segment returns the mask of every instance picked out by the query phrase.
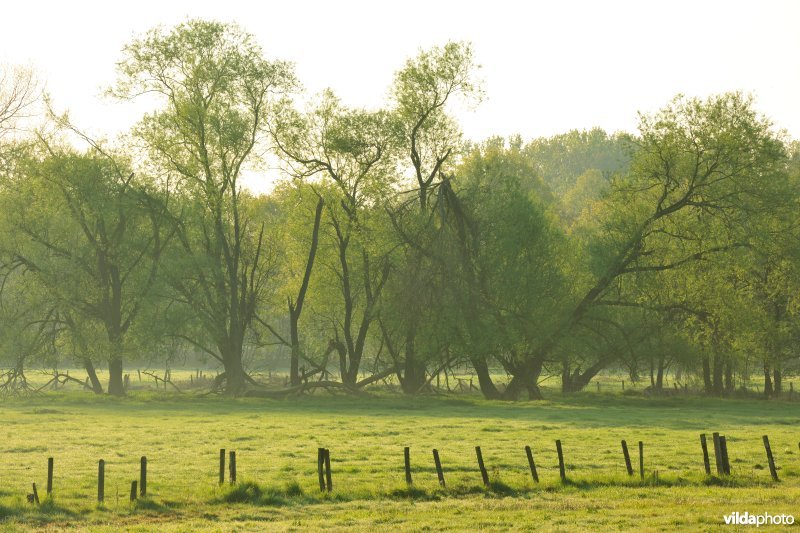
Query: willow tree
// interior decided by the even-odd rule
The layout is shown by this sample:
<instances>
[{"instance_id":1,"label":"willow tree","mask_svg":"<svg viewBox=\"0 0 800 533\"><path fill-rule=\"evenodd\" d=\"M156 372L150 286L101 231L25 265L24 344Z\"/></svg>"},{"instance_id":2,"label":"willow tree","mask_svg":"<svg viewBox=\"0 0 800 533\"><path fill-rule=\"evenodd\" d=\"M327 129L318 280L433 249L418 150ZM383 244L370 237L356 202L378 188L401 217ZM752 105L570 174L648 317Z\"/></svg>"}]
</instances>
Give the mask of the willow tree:
<instances>
[{"instance_id":1,"label":"willow tree","mask_svg":"<svg viewBox=\"0 0 800 533\"><path fill-rule=\"evenodd\" d=\"M396 74L391 91L393 111L397 118L400 136L401 166L407 170L408 178L404 183L406 190L392 210L392 221L404 252L397 260L393 291L401 301L391 319L382 321L386 343L399 363L398 376L404 392L414 394L426 385L426 365L444 348L438 340L431 345L426 341L432 339L430 328L438 323L437 303L443 299L440 258L436 258L438 246L435 242L444 235L437 230L437 207L444 207L445 196L440 188L447 180L445 176L452 173L463 146L461 131L448 109L457 100L471 102L481 100L481 86L475 75L477 68L470 44L461 42L450 42L442 47L433 47L408 60ZM472 361L480 376L488 376L488 368L482 358Z\"/></svg>"},{"instance_id":2,"label":"willow tree","mask_svg":"<svg viewBox=\"0 0 800 533\"><path fill-rule=\"evenodd\" d=\"M316 311L327 316L331 325L331 346L338 352L341 381L348 387L356 387L373 381L358 382L358 378L370 337L370 332L377 318L382 292L389 275L389 256L391 248L380 234L380 228L388 226L383 206L392 193L391 187L396 181L396 123L389 112L345 108L330 90L321 95L316 106L306 114L288 112L275 124L273 131L279 153L288 165L288 171L296 178L321 180L315 188L319 200L312 235L312 253L318 239L322 238L320 258L330 275L316 295L324 302ZM297 354L296 322L292 322L292 374L294 378ZM314 255L310 253L300 294L304 296L313 263ZM298 307L290 300L290 320L294 320ZM323 204L325 208L324 224L320 235L320 216Z\"/></svg>"},{"instance_id":3,"label":"willow tree","mask_svg":"<svg viewBox=\"0 0 800 533\"><path fill-rule=\"evenodd\" d=\"M123 59L118 65L120 78L114 92L118 97L133 98L146 93L158 96L160 107L144 117L135 129L135 136L146 146L150 161L187 200L172 216L180 249L180 261L167 275L178 300L194 311L199 322L211 341L208 346L191 337L187 339L220 361L223 366L226 391L235 396L243 391L246 379L242 358L246 338L269 286L271 267L265 256L268 248L263 227L254 222L246 207L241 181L242 172L256 165L265 148L266 122L278 97L292 89L295 82L290 64L267 60L253 37L231 24L192 20L168 30L158 28L125 46Z\"/></svg>"},{"instance_id":4,"label":"willow tree","mask_svg":"<svg viewBox=\"0 0 800 533\"><path fill-rule=\"evenodd\" d=\"M36 281L47 308L46 315L55 329L81 346L76 352L77 359L86 369L95 392L102 392L92 361L107 361L109 372L108 393L115 395L123 395L123 362L125 355L133 352L130 337L156 278L159 256L167 237L162 224L163 204L151 191L146 180L131 173L123 157L111 155L96 145L84 154L41 140L37 155L28 159L22 167L26 170L3 184L2 226L7 230L1 244L9 266L20 268Z\"/></svg>"},{"instance_id":5,"label":"willow tree","mask_svg":"<svg viewBox=\"0 0 800 533\"><path fill-rule=\"evenodd\" d=\"M541 365L549 360L562 339L604 306L649 306L650 302L642 301L637 290L643 279L678 270L714 255L747 245L759 229L756 223L759 213L769 213L784 201L774 178L785 171L785 146L781 137L772 130L770 122L753 110L752 100L735 92L701 100L678 97L657 114L641 116L637 146L628 175L614 181L609 195L596 212L600 222L591 229L587 245L592 257L590 272L576 284L575 299L567 316L520 365L520 371L514 375L510 388L523 386L533 398L540 396L537 384Z\"/></svg>"}]
</instances>

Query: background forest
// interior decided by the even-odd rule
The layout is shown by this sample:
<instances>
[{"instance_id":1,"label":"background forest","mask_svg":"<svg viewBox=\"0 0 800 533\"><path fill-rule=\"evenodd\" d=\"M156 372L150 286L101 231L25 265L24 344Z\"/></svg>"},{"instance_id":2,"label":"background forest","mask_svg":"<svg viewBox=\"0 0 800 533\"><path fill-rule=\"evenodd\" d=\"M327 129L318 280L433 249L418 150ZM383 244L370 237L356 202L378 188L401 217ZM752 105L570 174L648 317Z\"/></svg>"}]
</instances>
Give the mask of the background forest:
<instances>
[{"instance_id":1,"label":"background forest","mask_svg":"<svg viewBox=\"0 0 800 533\"><path fill-rule=\"evenodd\" d=\"M121 54L113 98L157 102L125 136L110 141L92 138L52 106L29 71L6 68L0 81L0 374L0 388L9 395L32 389L30 372L44 368L59 382L120 396L132 385L131 369L219 368L207 387L227 394L279 396L319 388L354 391L384 383L411 396L428 391L453 373L475 375L475 385L487 399L540 399L542 382L552 378L567 393L581 390L602 372L625 373L624 377L662 391L668 372L676 385L727 396L755 381L767 398L786 392L782 382L800 369L800 145L773 127L748 94L731 93L695 98L678 95L657 112L640 115L638 132L575 131L540 139L492 138L477 142L463 138L450 106L479 104L483 91L470 44L457 41L426 50L399 66L382 109L348 108L331 92L304 94L291 64L266 57L251 35L233 25L194 19L171 29L158 28L129 43ZM280 176L270 193L257 195L242 184L267 174ZM62 369L85 369L86 382Z\"/></svg>"}]
</instances>

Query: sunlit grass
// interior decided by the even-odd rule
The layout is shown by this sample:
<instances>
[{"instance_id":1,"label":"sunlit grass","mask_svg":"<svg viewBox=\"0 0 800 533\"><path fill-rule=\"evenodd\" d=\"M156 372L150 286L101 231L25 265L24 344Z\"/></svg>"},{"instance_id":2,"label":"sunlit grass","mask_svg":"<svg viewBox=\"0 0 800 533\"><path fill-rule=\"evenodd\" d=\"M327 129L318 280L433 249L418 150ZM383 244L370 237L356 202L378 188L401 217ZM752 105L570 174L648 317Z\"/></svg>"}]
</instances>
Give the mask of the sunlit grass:
<instances>
[{"instance_id":1,"label":"sunlit grass","mask_svg":"<svg viewBox=\"0 0 800 533\"><path fill-rule=\"evenodd\" d=\"M655 398L591 392L530 403L489 402L473 396L400 397L378 394L368 398L317 396L289 400L227 399L186 394L133 391L128 398L118 399L73 392L58 392L0 403L5 432L0 447L0 518L7 527L47 525L116 529L157 524L160 529L234 528L248 529L330 527L418 529L422 527L468 529L476 527L619 528L711 527L730 511L793 512L800 497L800 411L797 402L711 399L694 397ZM705 477L698 434L715 431L727 435L732 478ZM238 486L218 485L219 448L237 451ZM334 491L320 493L316 469L317 447L330 448ZM148 499L129 502L130 482L138 478L139 457L148 456ZM769 434L782 482L771 482L761 435ZM106 460L105 503L96 503L97 460ZM53 500L45 497L47 456L56 459ZM492 484L483 487L473 447L480 444ZM403 446L410 446L414 485L406 487L403 468ZM619 440L628 440L636 475L627 477ZM532 482L523 446L532 446L541 483ZM562 440L568 481L560 482L555 439ZM439 449L447 487L439 486L430 450ZM24 500L35 480L43 504L36 509ZM646 479L638 477L638 443L644 441Z\"/></svg>"}]
</instances>

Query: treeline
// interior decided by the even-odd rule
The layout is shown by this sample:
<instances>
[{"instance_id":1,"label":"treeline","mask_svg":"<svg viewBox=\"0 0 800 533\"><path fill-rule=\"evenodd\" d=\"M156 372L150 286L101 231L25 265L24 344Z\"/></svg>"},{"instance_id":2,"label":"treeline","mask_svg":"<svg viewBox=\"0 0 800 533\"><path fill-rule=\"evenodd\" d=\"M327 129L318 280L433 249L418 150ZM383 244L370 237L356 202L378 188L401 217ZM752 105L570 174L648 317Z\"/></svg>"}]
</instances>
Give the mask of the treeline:
<instances>
[{"instance_id":1,"label":"treeline","mask_svg":"<svg viewBox=\"0 0 800 533\"><path fill-rule=\"evenodd\" d=\"M755 111L750 97L735 93L700 99L677 97L656 114L642 116L637 134L610 134L598 129L530 141L495 138L476 144L465 141L450 110L453 101L479 102L481 91L470 45L458 42L421 52L397 70L385 109L369 110L346 107L330 90L311 98L304 97L290 63L266 59L252 36L232 25L197 20L149 33L124 47L112 95L124 100L156 97L159 105L116 143L93 140L63 116L47 110L35 130L21 128L37 104L34 83L21 71L7 72L0 93L0 352L3 388L25 387L26 366L83 366L95 393L125 394L124 364L139 361L170 366L193 353L223 367L215 386L231 395L299 391L318 385L355 390L391 376L408 395L423 392L446 369L471 367L485 397L495 399L540 398L541 379L558 375L564 392L581 391L601 370L620 369L660 390L666 371L701 380L708 394L729 394L752 376L762 379L766 396L781 392L783 374L797 371L800 360L800 237L797 214L800 195L800 149ZM276 392L258 381L253 371L270 364L289 368L289 388ZM282 178L271 194L255 196L242 183L277 165ZM97 378L96 366L108 367L108 383Z\"/></svg>"}]
</instances>

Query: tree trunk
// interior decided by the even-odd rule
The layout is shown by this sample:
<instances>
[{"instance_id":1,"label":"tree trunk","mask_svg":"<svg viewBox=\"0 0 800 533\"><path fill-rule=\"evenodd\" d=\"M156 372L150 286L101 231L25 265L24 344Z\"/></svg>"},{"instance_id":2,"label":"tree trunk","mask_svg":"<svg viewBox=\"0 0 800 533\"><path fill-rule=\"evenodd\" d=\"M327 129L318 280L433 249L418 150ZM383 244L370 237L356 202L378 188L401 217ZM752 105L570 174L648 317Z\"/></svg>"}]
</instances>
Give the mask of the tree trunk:
<instances>
[{"instance_id":1,"label":"tree trunk","mask_svg":"<svg viewBox=\"0 0 800 533\"><path fill-rule=\"evenodd\" d=\"M507 400L517 400L523 390L527 390L529 400L538 400L543 399L538 383L538 379L541 373L544 360L540 357L531 357L512 369L512 378L503 394L502 399Z\"/></svg>"},{"instance_id":2,"label":"tree trunk","mask_svg":"<svg viewBox=\"0 0 800 533\"><path fill-rule=\"evenodd\" d=\"M108 394L116 396L124 396L125 392L123 382L123 361L121 356L114 356L109 361L109 373Z\"/></svg>"},{"instance_id":3,"label":"tree trunk","mask_svg":"<svg viewBox=\"0 0 800 533\"><path fill-rule=\"evenodd\" d=\"M487 362L484 358L476 356L470 359L472 365L478 378L479 385L481 392L486 399L493 400L501 399L501 393L492 381Z\"/></svg>"},{"instance_id":4,"label":"tree trunk","mask_svg":"<svg viewBox=\"0 0 800 533\"><path fill-rule=\"evenodd\" d=\"M711 376L711 371L710 360L708 356L704 354L702 362L703 366L703 371L704 389L707 394L713 394L713 388Z\"/></svg>"},{"instance_id":5,"label":"tree trunk","mask_svg":"<svg viewBox=\"0 0 800 533\"><path fill-rule=\"evenodd\" d=\"M290 382L292 386L300 386L299 364L300 354L301 351L299 337L299 321L312 272L319 240L319 233L321 218L324 202L321 196L319 197L315 212L315 218L312 233L312 239L303 279L296 302L289 301L290 335L291 348L290 371Z\"/></svg>"},{"instance_id":6,"label":"tree trunk","mask_svg":"<svg viewBox=\"0 0 800 533\"><path fill-rule=\"evenodd\" d=\"M245 384L244 373L241 357L241 351L237 354L230 352L227 356L223 355L223 363L225 375L226 385L225 391L228 396L240 396L244 391Z\"/></svg>"},{"instance_id":7,"label":"tree trunk","mask_svg":"<svg viewBox=\"0 0 800 533\"><path fill-rule=\"evenodd\" d=\"M402 389L405 394L413 395L419 393L426 383L426 366L424 362L417 360L413 333L409 332L406 337L405 350L404 371L400 380Z\"/></svg>"},{"instance_id":8,"label":"tree trunk","mask_svg":"<svg viewBox=\"0 0 800 533\"><path fill-rule=\"evenodd\" d=\"M721 396L723 392L723 363L722 358L716 350L713 357L713 391L716 396Z\"/></svg>"},{"instance_id":9,"label":"tree trunk","mask_svg":"<svg viewBox=\"0 0 800 533\"><path fill-rule=\"evenodd\" d=\"M727 394L732 394L734 391L733 366L733 365L729 360L725 365L725 390Z\"/></svg>"},{"instance_id":10,"label":"tree trunk","mask_svg":"<svg viewBox=\"0 0 800 533\"><path fill-rule=\"evenodd\" d=\"M770 368L768 363L764 363L764 395L767 399L773 396L773 392L773 384L772 384Z\"/></svg>"},{"instance_id":11,"label":"tree trunk","mask_svg":"<svg viewBox=\"0 0 800 533\"><path fill-rule=\"evenodd\" d=\"M103 394L103 388L101 383L96 373L96 371L92 362L90 359L87 358L83 360L84 367L87 373L92 389L95 394Z\"/></svg>"},{"instance_id":12,"label":"tree trunk","mask_svg":"<svg viewBox=\"0 0 800 533\"><path fill-rule=\"evenodd\" d=\"M297 324L295 320L291 320L291 345L290 368L290 386L300 386L299 364L300 354L299 338L297 332Z\"/></svg>"},{"instance_id":13,"label":"tree trunk","mask_svg":"<svg viewBox=\"0 0 800 533\"><path fill-rule=\"evenodd\" d=\"M664 361L664 357L660 356L658 360L656 380L655 383L655 390L659 391L663 391L664 372L665 368Z\"/></svg>"},{"instance_id":14,"label":"tree trunk","mask_svg":"<svg viewBox=\"0 0 800 533\"><path fill-rule=\"evenodd\" d=\"M782 391L782 372L780 366L776 365L773 371L773 390L775 395L779 395Z\"/></svg>"}]
</instances>

